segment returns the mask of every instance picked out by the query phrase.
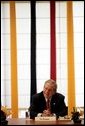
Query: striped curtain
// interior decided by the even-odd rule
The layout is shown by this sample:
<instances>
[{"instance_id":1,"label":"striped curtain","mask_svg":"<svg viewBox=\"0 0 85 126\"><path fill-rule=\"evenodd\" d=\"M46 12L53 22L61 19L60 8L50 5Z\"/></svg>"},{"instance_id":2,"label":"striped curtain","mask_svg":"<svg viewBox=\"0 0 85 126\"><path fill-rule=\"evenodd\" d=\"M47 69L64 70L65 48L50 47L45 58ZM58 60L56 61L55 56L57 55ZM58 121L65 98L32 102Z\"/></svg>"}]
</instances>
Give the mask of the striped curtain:
<instances>
[{"instance_id":1,"label":"striped curtain","mask_svg":"<svg viewBox=\"0 0 85 126\"><path fill-rule=\"evenodd\" d=\"M10 63L8 64L5 63L6 66L3 71L10 69L10 74L5 74L5 73L1 76L3 76L2 83L7 84L10 82L10 86L8 86L9 92L11 93L7 93L7 89L3 90L5 91L5 95L3 96L5 100L4 104L7 105L8 103L12 110L12 117L19 117L18 112L19 108L29 108L32 99L32 95L39 92L43 90L43 86L45 81L50 78L55 80L58 85L58 91L65 95L66 97L65 101L68 106L68 113L70 116L72 109L72 108L76 106L76 101L75 94L76 96L75 85L75 68L74 41L73 8L73 2L71 1L64 1L64 2L52 0L53 1L40 1L42 2L35 1L31 1L23 3L19 2L11 1L7 3L7 7L10 13L9 13L8 17L2 18L2 19L6 20L6 25L10 27L9 33L6 29L2 31L2 35L6 37L10 37L10 39L8 39L9 44L9 49L3 49L2 52L6 52L7 53L2 53L6 56L4 57L9 56L11 57L8 57ZM12 98L8 101L5 99L10 96ZM7 25L7 22L9 22L10 25ZM4 39L3 40L5 43Z\"/></svg>"}]
</instances>

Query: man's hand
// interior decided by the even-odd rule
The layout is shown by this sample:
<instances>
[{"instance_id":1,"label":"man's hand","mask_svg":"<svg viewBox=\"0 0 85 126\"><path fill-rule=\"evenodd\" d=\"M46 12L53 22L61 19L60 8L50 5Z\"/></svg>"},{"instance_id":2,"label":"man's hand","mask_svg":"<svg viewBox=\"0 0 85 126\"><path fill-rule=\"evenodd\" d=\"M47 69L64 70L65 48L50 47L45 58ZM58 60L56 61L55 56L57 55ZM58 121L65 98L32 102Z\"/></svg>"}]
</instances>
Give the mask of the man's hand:
<instances>
[{"instance_id":1,"label":"man's hand","mask_svg":"<svg viewBox=\"0 0 85 126\"><path fill-rule=\"evenodd\" d=\"M42 114L42 116L51 116L52 115L50 110L48 109L46 110L44 110Z\"/></svg>"}]
</instances>

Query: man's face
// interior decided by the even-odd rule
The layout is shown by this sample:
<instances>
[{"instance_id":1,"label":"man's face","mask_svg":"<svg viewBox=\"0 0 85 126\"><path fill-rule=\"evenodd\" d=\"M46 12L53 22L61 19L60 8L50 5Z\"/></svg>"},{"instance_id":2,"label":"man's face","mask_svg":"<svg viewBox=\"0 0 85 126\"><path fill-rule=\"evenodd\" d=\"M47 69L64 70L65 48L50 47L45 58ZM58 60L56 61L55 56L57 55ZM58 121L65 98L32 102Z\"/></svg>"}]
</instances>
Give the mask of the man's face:
<instances>
[{"instance_id":1,"label":"man's face","mask_svg":"<svg viewBox=\"0 0 85 126\"><path fill-rule=\"evenodd\" d=\"M53 95L54 91L53 89L53 85L52 85L48 83L47 82L44 86L43 93L45 98L49 98Z\"/></svg>"}]
</instances>

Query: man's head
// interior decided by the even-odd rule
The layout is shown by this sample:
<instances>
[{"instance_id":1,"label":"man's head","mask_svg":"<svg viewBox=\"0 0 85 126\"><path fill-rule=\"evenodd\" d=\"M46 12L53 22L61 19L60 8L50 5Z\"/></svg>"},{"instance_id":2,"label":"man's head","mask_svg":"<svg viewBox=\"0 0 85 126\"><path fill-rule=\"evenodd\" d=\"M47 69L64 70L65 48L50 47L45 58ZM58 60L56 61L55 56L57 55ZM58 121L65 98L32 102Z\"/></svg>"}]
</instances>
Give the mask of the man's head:
<instances>
[{"instance_id":1,"label":"man's head","mask_svg":"<svg viewBox=\"0 0 85 126\"><path fill-rule=\"evenodd\" d=\"M43 92L45 98L48 98L53 97L51 96L55 94L57 89L57 85L55 81L51 79L50 79L46 81L44 85Z\"/></svg>"}]
</instances>

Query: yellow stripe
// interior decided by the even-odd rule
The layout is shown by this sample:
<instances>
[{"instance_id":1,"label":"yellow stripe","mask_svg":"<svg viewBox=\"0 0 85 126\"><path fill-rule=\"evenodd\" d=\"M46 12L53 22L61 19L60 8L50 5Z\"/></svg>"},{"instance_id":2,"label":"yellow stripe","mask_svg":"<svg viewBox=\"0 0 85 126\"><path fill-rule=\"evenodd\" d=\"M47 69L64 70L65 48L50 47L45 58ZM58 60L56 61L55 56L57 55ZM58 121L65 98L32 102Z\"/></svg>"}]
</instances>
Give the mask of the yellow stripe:
<instances>
[{"instance_id":1,"label":"yellow stripe","mask_svg":"<svg viewBox=\"0 0 85 126\"><path fill-rule=\"evenodd\" d=\"M74 68L74 43L73 28L73 10L72 1L67 1L67 53L68 57L67 55L68 60L67 58L68 64L68 115L70 115L73 107L75 107L75 75L74 71L75 73Z\"/></svg>"},{"instance_id":2,"label":"yellow stripe","mask_svg":"<svg viewBox=\"0 0 85 126\"><path fill-rule=\"evenodd\" d=\"M15 1L10 1L10 34L11 48L11 100L12 112L12 116L13 118L17 118L18 116L18 88L17 85L18 87L17 82L17 54L16 39L16 23L15 8Z\"/></svg>"}]
</instances>

